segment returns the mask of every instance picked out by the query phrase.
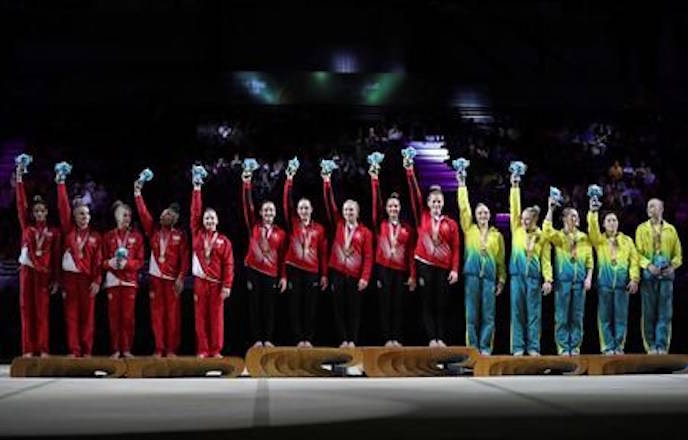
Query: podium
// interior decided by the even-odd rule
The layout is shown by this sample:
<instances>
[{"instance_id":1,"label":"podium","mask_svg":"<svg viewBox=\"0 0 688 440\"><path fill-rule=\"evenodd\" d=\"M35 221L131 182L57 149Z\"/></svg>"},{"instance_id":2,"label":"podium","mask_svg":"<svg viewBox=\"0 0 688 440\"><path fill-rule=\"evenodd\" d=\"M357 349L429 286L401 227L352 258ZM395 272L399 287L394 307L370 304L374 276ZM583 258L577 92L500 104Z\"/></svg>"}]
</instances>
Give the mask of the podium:
<instances>
[{"instance_id":1,"label":"podium","mask_svg":"<svg viewBox=\"0 0 688 440\"><path fill-rule=\"evenodd\" d=\"M363 359L361 348L335 348L323 347L307 348L285 347L253 347L246 354L246 367L252 377L329 377L346 375L346 370L351 367L355 367L361 364Z\"/></svg>"},{"instance_id":2,"label":"podium","mask_svg":"<svg viewBox=\"0 0 688 440\"><path fill-rule=\"evenodd\" d=\"M27 358L19 357L14 359L11 365L10 372L10 377L95 377L119 378L126 376L127 366L124 360L120 359L112 359L107 357L74 358L61 356L53 356L45 358L35 357Z\"/></svg>"},{"instance_id":3,"label":"podium","mask_svg":"<svg viewBox=\"0 0 688 440\"><path fill-rule=\"evenodd\" d=\"M474 348L470 347L453 346L449 347L363 347L363 364L366 375L370 377L424 377L458 375L469 373L473 366L478 355L478 351Z\"/></svg>"}]
</instances>

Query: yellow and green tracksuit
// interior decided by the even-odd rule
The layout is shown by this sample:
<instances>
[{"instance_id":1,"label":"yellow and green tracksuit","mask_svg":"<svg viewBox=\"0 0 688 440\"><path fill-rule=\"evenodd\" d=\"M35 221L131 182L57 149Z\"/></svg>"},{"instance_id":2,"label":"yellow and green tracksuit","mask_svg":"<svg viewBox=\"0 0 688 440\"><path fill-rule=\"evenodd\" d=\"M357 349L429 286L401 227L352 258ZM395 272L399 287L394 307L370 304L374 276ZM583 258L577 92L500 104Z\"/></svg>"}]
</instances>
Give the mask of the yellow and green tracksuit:
<instances>
[{"instance_id":1,"label":"yellow and green tracksuit","mask_svg":"<svg viewBox=\"0 0 688 440\"><path fill-rule=\"evenodd\" d=\"M622 352L624 348L627 329L628 305L628 295L626 288L629 281L639 281L640 275L638 261L638 255L633 240L628 236L622 233L617 233L615 238L609 237L600 230L598 213L590 211L587 215L588 233L590 241L595 249L597 257L598 326L601 352ZM612 247L616 247L615 255Z\"/></svg>"},{"instance_id":2,"label":"yellow and green tracksuit","mask_svg":"<svg viewBox=\"0 0 688 440\"><path fill-rule=\"evenodd\" d=\"M682 253L681 244L675 228L664 220L662 224L659 243L654 243L652 226L649 220L637 226L635 241L639 257L639 265L642 270L642 278L640 286L640 291L642 299L642 313L641 328L646 351L653 350L668 350L670 345L672 312L673 288L673 276L653 276L647 268L652 263L659 264L659 260L663 259L676 269L682 265Z\"/></svg>"},{"instance_id":3,"label":"yellow and green tracksuit","mask_svg":"<svg viewBox=\"0 0 688 440\"><path fill-rule=\"evenodd\" d=\"M555 339L559 354L579 353L583 335L583 323L585 303L585 293L583 285L588 271L593 269L592 247L587 235L577 230L571 233L570 237L575 244L572 246L565 232L553 228L551 221L545 220L543 224L543 231L546 237L555 248ZM576 252L575 256L571 253L575 246Z\"/></svg>"},{"instance_id":4,"label":"yellow and green tracksuit","mask_svg":"<svg viewBox=\"0 0 688 440\"><path fill-rule=\"evenodd\" d=\"M466 341L467 345L478 348L481 353L492 353L495 328L496 298L495 292L496 282L504 284L506 280L505 248L503 235L495 227L490 227L487 233L484 251L479 226L473 222L472 212L466 186L461 186L457 191L460 214L460 224L464 234L465 252L464 266L466 325Z\"/></svg>"},{"instance_id":5,"label":"yellow and green tracksuit","mask_svg":"<svg viewBox=\"0 0 688 440\"><path fill-rule=\"evenodd\" d=\"M536 227L529 232L524 229L520 221L521 211L520 188L512 187L510 193L510 223L512 238L512 246L509 270L511 276L510 285L511 329L511 353L540 352L541 317L542 300L541 285L541 276L548 282L552 282L551 246L540 229ZM532 249L528 253L529 243Z\"/></svg>"}]
</instances>

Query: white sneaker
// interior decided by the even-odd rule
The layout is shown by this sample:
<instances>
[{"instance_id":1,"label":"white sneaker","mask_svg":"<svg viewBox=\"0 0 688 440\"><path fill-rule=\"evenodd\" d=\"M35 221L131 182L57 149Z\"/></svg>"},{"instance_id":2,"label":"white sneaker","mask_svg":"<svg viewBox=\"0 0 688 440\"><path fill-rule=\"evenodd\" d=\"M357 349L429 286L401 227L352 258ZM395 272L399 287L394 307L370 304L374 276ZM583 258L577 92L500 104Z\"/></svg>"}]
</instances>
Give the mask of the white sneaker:
<instances>
[{"instance_id":1,"label":"white sneaker","mask_svg":"<svg viewBox=\"0 0 688 440\"><path fill-rule=\"evenodd\" d=\"M384 347L390 348L388 347L393 347L395 346L394 341L390 340L388 340L384 345Z\"/></svg>"},{"instance_id":2,"label":"white sneaker","mask_svg":"<svg viewBox=\"0 0 688 440\"><path fill-rule=\"evenodd\" d=\"M515 352L511 355L515 357L519 357L524 356L524 351L520 350Z\"/></svg>"},{"instance_id":3,"label":"white sneaker","mask_svg":"<svg viewBox=\"0 0 688 440\"><path fill-rule=\"evenodd\" d=\"M617 349L616 351L615 349L615 354L618 355L624 355L624 350L622 349Z\"/></svg>"},{"instance_id":4,"label":"white sneaker","mask_svg":"<svg viewBox=\"0 0 688 440\"><path fill-rule=\"evenodd\" d=\"M571 356L579 356L580 354L580 349L576 348L576 349L571 350L570 355Z\"/></svg>"},{"instance_id":5,"label":"white sneaker","mask_svg":"<svg viewBox=\"0 0 688 440\"><path fill-rule=\"evenodd\" d=\"M527 353L529 356L536 357L540 356L540 353L538 351L534 350L529 350Z\"/></svg>"},{"instance_id":6,"label":"white sneaker","mask_svg":"<svg viewBox=\"0 0 688 440\"><path fill-rule=\"evenodd\" d=\"M353 341L349 341L348 346L348 348L355 348L355 343Z\"/></svg>"},{"instance_id":7,"label":"white sneaker","mask_svg":"<svg viewBox=\"0 0 688 440\"><path fill-rule=\"evenodd\" d=\"M657 349L657 354L660 355L664 355L668 354L668 351L665 349Z\"/></svg>"},{"instance_id":8,"label":"white sneaker","mask_svg":"<svg viewBox=\"0 0 688 440\"><path fill-rule=\"evenodd\" d=\"M260 341L256 341L253 346L254 348L257 347L263 347L263 343Z\"/></svg>"},{"instance_id":9,"label":"white sneaker","mask_svg":"<svg viewBox=\"0 0 688 440\"><path fill-rule=\"evenodd\" d=\"M118 351L113 353L112 353L110 357L113 359L118 359L120 356L120 352Z\"/></svg>"},{"instance_id":10,"label":"white sneaker","mask_svg":"<svg viewBox=\"0 0 688 440\"><path fill-rule=\"evenodd\" d=\"M444 341L440 339L440 340L437 341L438 346L441 347L446 347L446 345Z\"/></svg>"},{"instance_id":11,"label":"white sneaker","mask_svg":"<svg viewBox=\"0 0 688 440\"><path fill-rule=\"evenodd\" d=\"M304 347L307 348L312 348L313 346L310 341L304 341Z\"/></svg>"},{"instance_id":12,"label":"white sneaker","mask_svg":"<svg viewBox=\"0 0 688 440\"><path fill-rule=\"evenodd\" d=\"M614 350L607 350L602 352L602 354L606 356L611 356L616 355L616 351Z\"/></svg>"},{"instance_id":13,"label":"white sneaker","mask_svg":"<svg viewBox=\"0 0 688 440\"><path fill-rule=\"evenodd\" d=\"M264 341L264 347L271 348L275 347L274 346L274 344L269 341Z\"/></svg>"},{"instance_id":14,"label":"white sneaker","mask_svg":"<svg viewBox=\"0 0 688 440\"><path fill-rule=\"evenodd\" d=\"M480 355L485 356L490 356L491 354L492 353L488 350L481 350L480 353Z\"/></svg>"},{"instance_id":15,"label":"white sneaker","mask_svg":"<svg viewBox=\"0 0 688 440\"><path fill-rule=\"evenodd\" d=\"M339 348L348 348L348 341L344 341L340 344Z\"/></svg>"},{"instance_id":16,"label":"white sneaker","mask_svg":"<svg viewBox=\"0 0 688 440\"><path fill-rule=\"evenodd\" d=\"M438 341L436 339L432 339L429 343L429 347L438 347Z\"/></svg>"},{"instance_id":17,"label":"white sneaker","mask_svg":"<svg viewBox=\"0 0 688 440\"><path fill-rule=\"evenodd\" d=\"M402 347L402 345L399 341L395 340L396 341L392 341L394 342L394 346L398 348Z\"/></svg>"},{"instance_id":18,"label":"white sneaker","mask_svg":"<svg viewBox=\"0 0 688 440\"><path fill-rule=\"evenodd\" d=\"M652 348L647 351L648 356L649 355L657 355L658 353L658 351L656 349Z\"/></svg>"}]
</instances>

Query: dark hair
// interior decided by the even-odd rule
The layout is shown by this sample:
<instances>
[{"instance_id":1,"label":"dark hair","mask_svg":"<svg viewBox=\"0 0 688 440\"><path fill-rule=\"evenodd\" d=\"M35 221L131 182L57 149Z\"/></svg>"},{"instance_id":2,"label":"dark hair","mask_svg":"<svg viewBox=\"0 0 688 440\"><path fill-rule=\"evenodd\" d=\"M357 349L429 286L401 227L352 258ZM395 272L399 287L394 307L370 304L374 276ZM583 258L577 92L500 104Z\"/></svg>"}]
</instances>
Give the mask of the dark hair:
<instances>
[{"instance_id":1,"label":"dark hair","mask_svg":"<svg viewBox=\"0 0 688 440\"><path fill-rule=\"evenodd\" d=\"M615 211L610 210L600 213L602 214L601 218L602 216L603 221L607 219L605 218L610 215L613 215L618 218L617 219L617 221L619 217Z\"/></svg>"},{"instance_id":2,"label":"dark hair","mask_svg":"<svg viewBox=\"0 0 688 440\"><path fill-rule=\"evenodd\" d=\"M395 199L400 201L400 197L399 193L395 192L393 192L388 196L388 200L391 199Z\"/></svg>"},{"instance_id":3,"label":"dark hair","mask_svg":"<svg viewBox=\"0 0 688 440\"><path fill-rule=\"evenodd\" d=\"M429 187L428 196L428 197L434 193L438 193L443 195L442 189L440 185L432 185Z\"/></svg>"},{"instance_id":4,"label":"dark hair","mask_svg":"<svg viewBox=\"0 0 688 440\"><path fill-rule=\"evenodd\" d=\"M36 206L37 205L43 205L47 210L47 204L45 200L39 195L34 195L32 199L32 208Z\"/></svg>"},{"instance_id":5,"label":"dark hair","mask_svg":"<svg viewBox=\"0 0 688 440\"><path fill-rule=\"evenodd\" d=\"M77 197L73 199L72 204L73 209L76 209L82 207L88 207L88 204L84 202L82 198L78 197Z\"/></svg>"}]
</instances>

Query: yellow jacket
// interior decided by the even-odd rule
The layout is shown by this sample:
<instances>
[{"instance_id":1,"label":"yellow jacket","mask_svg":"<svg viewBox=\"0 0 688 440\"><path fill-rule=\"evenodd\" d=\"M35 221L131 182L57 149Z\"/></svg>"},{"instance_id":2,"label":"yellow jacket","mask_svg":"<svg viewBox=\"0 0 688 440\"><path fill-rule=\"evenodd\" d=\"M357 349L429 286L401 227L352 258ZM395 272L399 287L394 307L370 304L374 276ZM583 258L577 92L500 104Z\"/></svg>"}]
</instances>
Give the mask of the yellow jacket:
<instances>
[{"instance_id":1,"label":"yellow jacket","mask_svg":"<svg viewBox=\"0 0 688 440\"><path fill-rule=\"evenodd\" d=\"M587 271L593 269L593 264L592 247L587 235L577 229L572 239L575 244L576 253L576 257L572 259L572 248L567 235L564 231L554 229L551 221L545 220L543 223L543 231L546 238L555 246L555 272L557 280L562 281L582 282L587 275Z\"/></svg>"},{"instance_id":2,"label":"yellow jacket","mask_svg":"<svg viewBox=\"0 0 688 440\"><path fill-rule=\"evenodd\" d=\"M529 277L537 276L539 279L540 272L546 282L552 282L553 278L551 258L551 245L539 227L530 232L526 231L521 224L520 219L521 211L520 188L516 187L512 187L510 191L510 222L512 238L512 243L511 256L509 266L509 270L512 275L523 275ZM529 240L533 240L532 256L528 259L527 246Z\"/></svg>"},{"instance_id":3,"label":"yellow jacket","mask_svg":"<svg viewBox=\"0 0 688 440\"><path fill-rule=\"evenodd\" d=\"M504 238L501 232L494 227L490 227L487 234L486 247L486 255L482 254L481 234L478 225L473 222L472 212L468 196L467 188L464 186L460 186L457 192L457 196L460 215L460 224L464 234L464 245L465 251L464 268L463 272L466 274L484 276L488 278L495 278L501 283L505 283L506 279L505 250Z\"/></svg>"},{"instance_id":4,"label":"yellow jacket","mask_svg":"<svg viewBox=\"0 0 688 440\"><path fill-rule=\"evenodd\" d=\"M618 231L616 237L617 247L615 260L612 257L612 250L611 245L605 233L601 232L599 224L599 216L598 212L589 211L587 215L588 232L589 238L596 251L597 259L597 281L598 286L612 288L625 287L629 278L636 282L640 280L640 274L638 260L638 255L633 240L628 236Z\"/></svg>"},{"instance_id":5,"label":"yellow jacket","mask_svg":"<svg viewBox=\"0 0 688 440\"><path fill-rule=\"evenodd\" d=\"M680 240L674 226L665 221L662 222L660 248L656 254L653 241L652 225L649 220L637 226L635 241L639 256L639 264L642 269L646 269L656 255L660 254L666 258L675 269L682 265L682 250Z\"/></svg>"}]
</instances>

